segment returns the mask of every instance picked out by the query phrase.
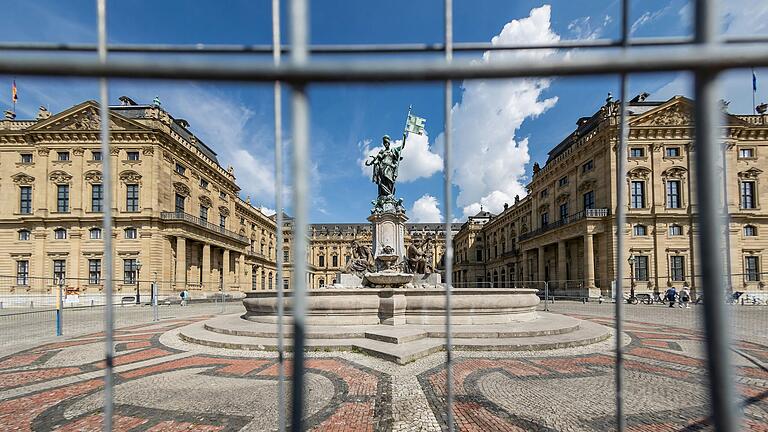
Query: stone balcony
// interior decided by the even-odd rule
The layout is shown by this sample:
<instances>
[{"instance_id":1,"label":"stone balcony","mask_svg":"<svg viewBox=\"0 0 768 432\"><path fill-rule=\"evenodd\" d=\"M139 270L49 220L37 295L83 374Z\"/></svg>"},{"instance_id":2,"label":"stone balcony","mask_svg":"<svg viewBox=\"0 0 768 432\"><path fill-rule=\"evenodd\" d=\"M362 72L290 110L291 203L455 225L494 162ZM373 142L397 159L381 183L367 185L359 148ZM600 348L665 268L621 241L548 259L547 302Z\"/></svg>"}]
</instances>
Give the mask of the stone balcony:
<instances>
[{"instance_id":1,"label":"stone balcony","mask_svg":"<svg viewBox=\"0 0 768 432\"><path fill-rule=\"evenodd\" d=\"M179 222L207 230L245 244L249 244L250 243L248 238L244 236L217 225L211 223L198 217L189 214L184 212L161 212L161 219L165 221L174 222Z\"/></svg>"},{"instance_id":2,"label":"stone balcony","mask_svg":"<svg viewBox=\"0 0 768 432\"><path fill-rule=\"evenodd\" d=\"M524 241L538 236L555 229L586 219L598 219L609 216L610 212L608 208L597 208L595 209L587 209L568 216L553 223L548 224L534 230L524 233L519 236L519 241Z\"/></svg>"}]
</instances>

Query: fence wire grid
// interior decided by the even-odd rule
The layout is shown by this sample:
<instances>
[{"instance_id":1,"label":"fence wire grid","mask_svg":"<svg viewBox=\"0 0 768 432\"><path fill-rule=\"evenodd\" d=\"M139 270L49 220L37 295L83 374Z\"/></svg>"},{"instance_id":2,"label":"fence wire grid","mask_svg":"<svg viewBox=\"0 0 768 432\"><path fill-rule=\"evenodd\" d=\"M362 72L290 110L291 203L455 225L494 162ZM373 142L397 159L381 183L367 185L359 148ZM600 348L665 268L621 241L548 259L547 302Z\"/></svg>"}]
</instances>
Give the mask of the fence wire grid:
<instances>
[{"instance_id":1,"label":"fence wire grid","mask_svg":"<svg viewBox=\"0 0 768 432\"><path fill-rule=\"evenodd\" d=\"M620 78L621 119L618 179L626 177L628 74L663 71L691 71L694 75L696 172L718 173L723 161L718 142L721 119L716 82L721 71L734 68L768 66L768 37L721 38L717 0L694 1L694 37L629 39L629 0L621 0L621 36L617 40L565 41L544 45L493 45L486 43L453 43L452 0L444 0L444 42L437 44L308 45L308 0L288 0L290 44L281 42L280 1L272 0L273 45L269 46L226 45L107 45L107 0L97 0L98 44L0 43L0 74L90 77L99 77L102 151L109 155L108 78L157 79L188 79L251 82L274 82L277 245L282 244L283 173L282 162L281 82L291 86L291 104L294 235L296 243L292 251L295 310L293 329L295 347L304 347L307 282L302 275L308 270L306 258L309 191L309 110L307 85L317 82L443 81L445 113L444 184L444 214L446 238L446 375L447 379L446 416L448 429L452 431L451 326L452 247L451 234L451 129L452 80L463 79L618 74ZM703 303L712 423L716 430L730 432L738 429L739 412L729 356L728 312L723 290L719 289L726 277L719 252L723 246L727 214L718 198L723 179L714 174L696 176L700 224L700 241L703 295L708 299ZM305 405L303 390L305 369L303 349L294 350L292 374L292 410L287 410L284 395L283 309L279 309L279 429L303 430L302 417ZM491 65L453 59L454 52L479 52L490 50L575 49L584 49L567 57L553 57L542 60L499 61ZM113 429L113 338L116 315L114 301L106 301L104 307L105 353L104 431ZM183 63L162 56L121 58L118 54L213 54L272 55L272 64L261 61L191 59ZM616 430L625 431L623 357L622 346L617 337L615 364L615 406ZM106 206L103 222L104 238L104 292L107 299L115 297L112 277L111 206ZM383 54L444 53L443 59L349 61L340 57L330 60L317 59L323 55ZM615 331L622 334L625 303L618 300L615 304ZM618 193L616 227L626 222L625 197ZM617 229L617 269L623 262L624 229ZM113 181L106 157L103 162L103 182L110 186ZM277 253L277 280L281 280L284 262ZM617 275L615 286L620 293L628 283ZM111 203L110 187L104 188L104 199ZM96 51L96 59L76 55ZM609 55L594 50L612 48ZM279 297L283 295L281 283L276 285ZM291 412L290 424L284 413Z\"/></svg>"}]
</instances>

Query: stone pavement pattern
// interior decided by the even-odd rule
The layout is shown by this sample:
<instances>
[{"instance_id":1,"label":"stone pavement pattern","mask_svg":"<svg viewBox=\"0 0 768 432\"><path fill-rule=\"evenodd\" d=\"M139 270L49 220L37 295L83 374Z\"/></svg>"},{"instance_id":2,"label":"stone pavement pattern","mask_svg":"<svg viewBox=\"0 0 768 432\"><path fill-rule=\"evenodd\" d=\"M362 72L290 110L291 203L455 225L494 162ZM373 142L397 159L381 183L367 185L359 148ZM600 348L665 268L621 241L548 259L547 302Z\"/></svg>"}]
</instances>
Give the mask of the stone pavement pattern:
<instances>
[{"instance_id":1,"label":"stone pavement pattern","mask_svg":"<svg viewBox=\"0 0 768 432\"><path fill-rule=\"evenodd\" d=\"M277 359L274 353L237 351L190 345L178 339L179 328L210 316L174 319L122 328L116 332L115 431L199 431L274 430L277 425ZM518 431L539 430L596 431L613 429L613 351L614 339L589 346L543 352L455 352L454 387L456 393L454 416L458 431ZM305 421L308 429L334 431L445 430L444 397L445 387L444 352L401 366L357 353L308 353L305 392L308 400ZM103 385L103 334L94 334L48 343L0 358L0 423L3 431L84 431L99 430ZM700 333L689 329L629 321L625 326L628 431L709 430L705 373ZM768 431L768 372L736 356L739 392L745 399L745 428ZM768 346L741 341L737 348L764 364L768 364ZM611 326L611 318L581 316Z\"/></svg>"}]
</instances>

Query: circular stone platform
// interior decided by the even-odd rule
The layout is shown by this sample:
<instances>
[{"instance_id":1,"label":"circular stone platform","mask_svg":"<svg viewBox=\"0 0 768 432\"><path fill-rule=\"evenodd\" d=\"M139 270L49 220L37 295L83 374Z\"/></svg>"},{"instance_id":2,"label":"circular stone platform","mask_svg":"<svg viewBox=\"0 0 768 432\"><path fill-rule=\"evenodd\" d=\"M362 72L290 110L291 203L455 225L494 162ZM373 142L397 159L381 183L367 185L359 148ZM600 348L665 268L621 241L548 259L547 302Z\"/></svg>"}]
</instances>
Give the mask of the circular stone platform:
<instances>
[{"instance_id":1,"label":"circular stone platform","mask_svg":"<svg viewBox=\"0 0 768 432\"><path fill-rule=\"evenodd\" d=\"M562 315L533 311L533 319L512 323L452 325L453 348L457 350L508 351L533 351L582 346L602 341L611 336L610 329L598 324ZM334 326L309 324L306 331L306 349L324 351L359 351L400 364L407 363L445 349L445 326L437 324L369 325L340 325ZM247 350L277 350L277 324L250 321L247 314L221 316L181 328L180 338L187 342L219 348ZM286 351L292 350L291 325L285 325L284 330Z\"/></svg>"}]
</instances>

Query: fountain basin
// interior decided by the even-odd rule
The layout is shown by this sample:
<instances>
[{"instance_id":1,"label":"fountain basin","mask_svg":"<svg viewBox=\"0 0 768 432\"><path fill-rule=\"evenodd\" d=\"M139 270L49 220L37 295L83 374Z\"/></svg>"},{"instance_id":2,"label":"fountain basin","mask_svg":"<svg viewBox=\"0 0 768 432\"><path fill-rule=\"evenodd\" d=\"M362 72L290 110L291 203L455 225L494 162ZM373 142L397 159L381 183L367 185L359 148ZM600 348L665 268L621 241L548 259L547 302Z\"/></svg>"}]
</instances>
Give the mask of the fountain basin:
<instances>
[{"instance_id":1,"label":"fountain basin","mask_svg":"<svg viewBox=\"0 0 768 432\"><path fill-rule=\"evenodd\" d=\"M364 288L360 289L309 289L306 301L306 321L308 325L330 326L339 325L363 325L384 324L391 325L414 324L444 324L446 312L445 305L445 290L441 288ZM483 288L453 288L452 293L452 323L459 325L466 324L500 324L533 320L537 318L536 308L540 301L536 289L520 288L505 289ZM245 319L256 322L267 323L276 323L278 306L277 291L248 291L243 302L246 309ZM283 304L285 312L285 322L291 322L293 313L293 291L284 291Z\"/></svg>"}]
</instances>

